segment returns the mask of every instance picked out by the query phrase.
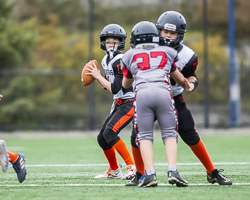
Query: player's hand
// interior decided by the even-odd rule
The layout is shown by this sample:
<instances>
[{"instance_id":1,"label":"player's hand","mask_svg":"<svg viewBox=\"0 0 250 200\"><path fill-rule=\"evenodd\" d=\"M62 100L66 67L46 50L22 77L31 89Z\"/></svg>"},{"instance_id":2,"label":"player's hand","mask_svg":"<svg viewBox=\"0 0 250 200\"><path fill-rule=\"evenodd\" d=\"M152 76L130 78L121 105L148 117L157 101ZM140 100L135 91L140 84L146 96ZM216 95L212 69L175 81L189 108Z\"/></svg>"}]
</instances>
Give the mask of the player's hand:
<instances>
[{"instance_id":1,"label":"player's hand","mask_svg":"<svg viewBox=\"0 0 250 200\"><path fill-rule=\"evenodd\" d=\"M197 81L197 78L193 76L191 76L187 78L190 83Z\"/></svg>"},{"instance_id":2,"label":"player's hand","mask_svg":"<svg viewBox=\"0 0 250 200\"><path fill-rule=\"evenodd\" d=\"M193 91L195 86L194 85L193 83L197 81L197 78L193 76L191 76L187 78L190 83L191 88L188 90L186 91Z\"/></svg>"},{"instance_id":3,"label":"player's hand","mask_svg":"<svg viewBox=\"0 0 250 200\"><path fill-rule=\"evenodd\" d=\"M185 90L191 92L194 88L194 84L190 84L189 80L185 78Z\"/></svg>"},{"instance_id":4,"label":"player's hand","mask_svg":"<svg viewBox=\"0 0 250 200\"><path fill-rule=\"evenodd\" d=\"M0 94L0 101L1 99L2 98L4 97L2 96L4 95Z\"/></svg>"},{"instance_id":5,"label":"player's hand","mask_svg":"<svg viewBox=\"0 0 250 200\"><path fill-rule=\"evenodd\" d=\"M102 76L100 71L101 70L97 68L93 62L94 66L94 67L91 65L86 65L88 66L87 70L90 72L85 74L87 75L91 75L96 79L98 80L100 76Z\"/></svg>"}]
</instances>

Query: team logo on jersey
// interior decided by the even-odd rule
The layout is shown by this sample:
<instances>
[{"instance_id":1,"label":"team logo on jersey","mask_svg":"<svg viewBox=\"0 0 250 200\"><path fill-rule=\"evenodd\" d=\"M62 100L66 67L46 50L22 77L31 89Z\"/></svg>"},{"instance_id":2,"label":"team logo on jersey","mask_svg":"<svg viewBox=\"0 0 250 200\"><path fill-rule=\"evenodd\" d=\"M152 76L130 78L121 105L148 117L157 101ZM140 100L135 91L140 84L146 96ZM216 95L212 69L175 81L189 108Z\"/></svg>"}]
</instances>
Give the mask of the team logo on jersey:
<instances>
[{"instance_id":1,"label":"team logo on jersey","mask_svg":"<svg viewBox=\"0 0 250 200\"><path fill-rule=\"evenodd\" d=\"M173 24L166 23L165 22L164 27L165 30L176 31L176 26Z\"/></svg>"},{"instance_id":2,"label":"team logo on jersey","mask_svg":"<svg viewBox=\"0 0 250 200\"><path fill-rule=\"evenodd\" d=\"M193 64L193 71L195 71L197 67L198 63L198 62L194 63Z\"/></svg>"},{"instance_id":3,"label":"team logo on jersey","mask_svg":"<svg viewBox=\"0 0 250 200\"><path fill-rule=\"evenodd\" d=\"M110 75L114 75L113 70L109 70L107 68L105 71L106 76Z\"/></svg>"}]
</instances>

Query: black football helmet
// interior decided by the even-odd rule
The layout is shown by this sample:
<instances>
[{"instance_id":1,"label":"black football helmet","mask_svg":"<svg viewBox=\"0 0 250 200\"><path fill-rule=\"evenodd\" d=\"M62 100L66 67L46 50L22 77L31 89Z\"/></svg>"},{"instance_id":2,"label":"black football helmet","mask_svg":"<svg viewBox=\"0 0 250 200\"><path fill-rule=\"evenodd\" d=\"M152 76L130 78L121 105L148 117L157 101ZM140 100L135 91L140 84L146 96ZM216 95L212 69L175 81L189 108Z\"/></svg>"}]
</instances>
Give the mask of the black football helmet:
<instances>
[{"instance_id":1,"label":"black football helmet","mask_svg":"<svg viewBox=\"0 0 250 200\"><path fill-rule=\"evenodd\" d=\"M154 23L147 21L142 21L138 23L132 28L130 40L130 45L133 49L136 45L143 43L155 43L159 44L159 32Z\"/></svg>"},{"instance_id":2,"label":"black football helmet","mask_svg":"<svg viewBox=\"0 0 250 200\"><path fill-rule=\"evenodd\" d=\"M168 30L177 32L178 34L178 38L173 41L167 38L163 39L161 37L161 41L164 41L165 45L170 46L175 48L179 46L180 43L182 43L184 35L184 34L186 31L186 21L184 17L181 13L174 11L167 11L160 15L160 16L157 21L156 26L160 31L164 29L164 30Z\"/></svg>"},{"instance_id":3,"label":"black football helmet","mask_svg":"<svg viewBox=\"0 0 250 200\"><path fill-rule=\"evenodd\" d=\"M125 43L127 35L125 31L120 25L116 24L110 24L106 26L105 26L101 32L100 37L100 48L104 51L106 52L107 51L105 43L105 39L109 37L116 38L118 38L120 40L117 51L121 51L125 49Z\"/></svg>"}]
</instances>

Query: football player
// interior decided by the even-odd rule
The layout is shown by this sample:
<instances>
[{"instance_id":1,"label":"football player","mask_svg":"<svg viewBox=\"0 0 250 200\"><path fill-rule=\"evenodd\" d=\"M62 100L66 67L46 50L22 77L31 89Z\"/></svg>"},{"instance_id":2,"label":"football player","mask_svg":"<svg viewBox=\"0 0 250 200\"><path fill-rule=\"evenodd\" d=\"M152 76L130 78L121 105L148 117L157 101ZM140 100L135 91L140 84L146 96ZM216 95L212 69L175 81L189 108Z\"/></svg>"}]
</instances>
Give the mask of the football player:
<instances>
[{"instance_id":1,"label":"football player","mask_svg":"<svg viewBox=\"0 0 250 200\"><path fill-rule=\"evenodd\" d=\"M16 173L17 173L18 180L21 184L24 181L27 173L26 174L25 161L25 157L23 154L19 153L13 153L6 150L6 144L4 140L0 140L0 165L1 167L3 172L6 172L8 168L9 162L11 163ZM1 94L0 94L0 101L2 97L3 99L3 95Z\"/></svg>"},{"instance_id":2,"label":"football player","mask_svg":"<svg viewBox=\"0 0 250 200\"><path fill-rule=\"evenodd\" d=\"M102 86L113 94L113 104L109 115L103 125L97 137L97 140L107 159L110 167L104 172L96 176L95 179L106 178L110 178L125 179L129 180L135 176L135 167L134 162L123 140L118 135L122 129L128 125L132 121L134 112L133 104L134 98L133 87L126 89L122 87L122 83L123 73L121 68L120 61L123 55L121 51L125 49L125 42L127 35L124 29L119 24L109 24L102 29L100 36L100 48L106 53L101 62L102 67L105 73L105 78L103 77L98 69L90 66L89 73L85 73L93 76L98 82ZM115 149L120 155L126 164L126 173L123 175L122 171L117 162Z\"/></svg>"},{"instance_id":3,"label":"football player","mask_svg":"<svg viewBox=\"0 0 250 200\"><path fill-rule=\"evenodd\" d=\"M183 41L184 34L186 31L186 21L182 14L178 12L174 11L165 11L158 19L156 25L160 33L161 40L161 44L164 45L169 46L177 50L179 59L176 63L176 65L180 71L189 81L191 83L192 91L194 91L198 85L198 80L195 72L198 64L198 60L197 56L193 50L182 43ZM184 98L182 94L184 89L179 85L171 78L172 88L172 92L178 116L178 132L183 140L190 148L206 169L207 173L207 181L210 183L217 183L220 185L232 185L232 181L220 173L220 172L224 170L217 170L214 166L207 151L205 146L196 129L194 121L192 115L190 111L187 107ZM133 152L137 152L134 158L137 168L136 177L125 185L128 186L133 186L138 184L138 180L144 172L144 167L143 162L139 154L135 144L132 142L132 146ZM135 140L136 135L132 133L132 137L131 141Z\"/></svg>"},{"instance_id":4,"label":"football player","mask_svg":"<svg viewBox=\"0 0 250 200\"><path fill-rule=\"evenodd\" d=\"M157 119L161 130L162 140L165 146L165 151L168 164L168 172L169 182L178 186L188 186L188 184L180 175L176 168L177 156L177 138L176 125L177 121L171 93L171 84L169 78L169 74L184 88L189 89L189 83L179 71L173 62L177 60L177 52L172 48L165 46L159 46L159 38L158 31L154 23L147 21L143 21L136 24L132 30L130 43L132 48L125 53L122 59L122 66L124 70L123 75L123 87L128 88L133 84L136 97L134 102L135 110L134 122L138 135L138 141L143 161L146 170L144 175L140 178L138 186L141 187L154 187L158 184L153 162L153 129L155 118Z\"/></svg>"}]
</instances>

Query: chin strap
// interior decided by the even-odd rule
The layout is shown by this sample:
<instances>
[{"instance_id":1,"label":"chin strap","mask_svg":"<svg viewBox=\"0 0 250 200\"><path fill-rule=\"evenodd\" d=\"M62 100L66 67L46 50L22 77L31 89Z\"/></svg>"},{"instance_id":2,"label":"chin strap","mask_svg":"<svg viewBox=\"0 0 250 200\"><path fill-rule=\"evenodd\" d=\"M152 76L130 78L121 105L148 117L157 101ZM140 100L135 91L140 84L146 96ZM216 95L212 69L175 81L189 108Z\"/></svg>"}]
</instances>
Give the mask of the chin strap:
<instances>
[{"instance_id":1,"label":"chin strap","mask_svg":"<svg viewBox=\"0 0 250 200\"><path fill-rule=\"evenodd\" d=\"M108 48L110 49L106 50L106 52L111 60L113 58L118 54L119 54L120 51L118 50L113 49L115 48Z\"/></svg>"},{"instance_id":2,"label":"chin strap","mask_svg":"<svg viewBox=\"0 0 250 200\"><path fill-rule=\"evenodd\" d=\"M114 56L115 52L114 48L109 48L107 51L108 56L109 54L109 56L111 60Z\"/></svg>"}]
</instances>

